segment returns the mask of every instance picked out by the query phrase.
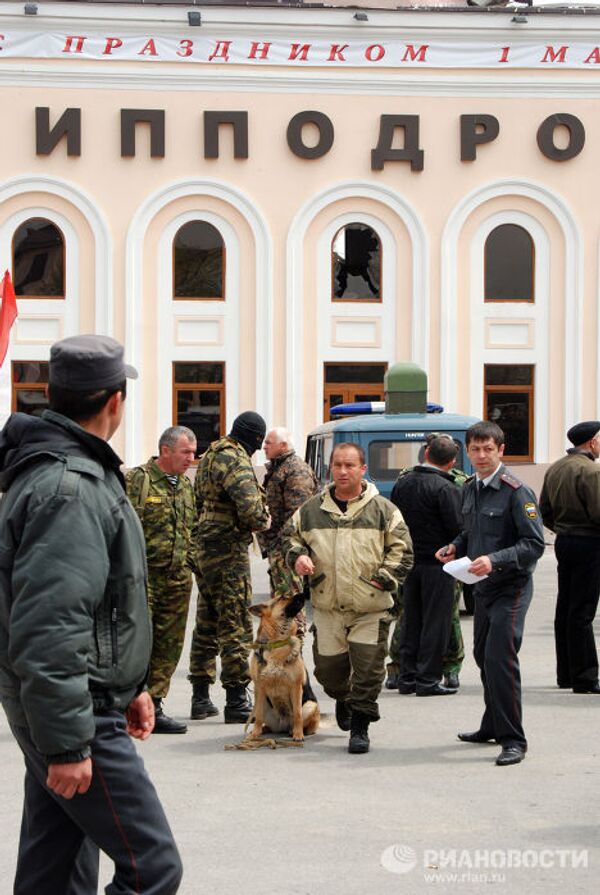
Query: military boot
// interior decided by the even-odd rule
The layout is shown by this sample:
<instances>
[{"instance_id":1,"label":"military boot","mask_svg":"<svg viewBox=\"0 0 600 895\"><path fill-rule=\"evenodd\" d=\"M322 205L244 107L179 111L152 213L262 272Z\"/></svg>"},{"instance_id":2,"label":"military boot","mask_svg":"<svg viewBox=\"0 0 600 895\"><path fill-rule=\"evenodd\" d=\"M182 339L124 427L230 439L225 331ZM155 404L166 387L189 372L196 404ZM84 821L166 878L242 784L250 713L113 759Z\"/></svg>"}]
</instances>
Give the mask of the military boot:
<instances>
[{"instance_id":1,"label":"military boot","mask_svg":"<svg viewBox=\"0 0 600 895\"><path fill-rule=\"evenodd\" d=\"M385 684L385 688L392 690L397 690L400 682L400 677L398 665L394 663L389 663L387 666L387 678Z\"/></svg>"},{"instance_id":2,"label":"military boot","mask_svg":"<svg viewBox=\"0 0 600 895\"><path fill-rule=\"evenodd\" d=\"M208 717L217 715L219 711L209 697L209 682L205 681L200 683L193 682L193 693L191 705L191 714L190 716L192 720L202 720Z\"/></svg>"},{"instance_id":3,"label":"military boot","mask_svg":"<svg viewBox=\"0 0 600 895\"><path fill-rule=\"evenodd\" d=\"M174 734L182 734L187 732L187 727L184 723L176 721L165 714L162 707L162 699L154 697L152 699L155 710L155 723L153 733Z\"/></svg>"},{"instance_id":4,"label":"military boot","mask_svg":"<svg viewBox=\"0 0 600 895\"><path fill-rule=\"evenodd\" d=\"M245 685L226 686L226 703L224 713L224 719L225 723L245 723L251 715L253 708L251 701L249 700L247 691Z\"/></svg>"},{"instance_id":5,"label":"military boot","mask_svg":"<svg viewBox=\"0 0 600 895\"><path fill-rule=\"evenodd\" d=\"M368 734L368 730L370 719L365 715L359 712L353 712L351 724L351 733L348 748L348 752L354 754L360 754L369 752L370 741Z\"/></svg>"}]
</instances>

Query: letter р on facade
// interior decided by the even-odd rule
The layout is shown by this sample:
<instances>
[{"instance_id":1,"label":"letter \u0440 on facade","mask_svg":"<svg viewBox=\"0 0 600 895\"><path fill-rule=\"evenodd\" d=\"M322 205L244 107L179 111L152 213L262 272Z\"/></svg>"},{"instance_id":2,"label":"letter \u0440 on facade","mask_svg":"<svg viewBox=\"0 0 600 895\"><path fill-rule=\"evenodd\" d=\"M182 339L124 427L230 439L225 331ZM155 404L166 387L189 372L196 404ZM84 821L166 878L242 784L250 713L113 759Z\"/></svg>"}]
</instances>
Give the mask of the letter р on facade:
<instances>
[{"instance_id":1,"label":"letter \u0440 on facade","mask_svg":"<svg viewBox=\"0 0 600 895\"><path fill-rule=\"evenodd\" d=\"M25 17L15 4L0 4L1 99L12 120L3 140L3 179L0 188L0 234L19 303L18 341L0 372L0 419L13 410L38 413L43 408L49 345L59 337L94 330L124 341L128 357L142 372L115 447L132 466L150 454L162 429L175 422L194 429L200 452L248 407L289 428L302 455L305 436L341 402L382 400L385 370L398 361L411 361L428 370L430 398L452 412L493 419L505 430L508 463L545 464L563 453L563 433L575 420L598 417L599 345L594 298L599 286L596 260L600 226L588 214L599 202L596 82L600 65L600 17L549 7L517 24L509 7L487 11L442 0L434 7L407 0L383 0L357 18L337 0L307 13L292 3L209 6L195 29L174 3L46 2L42 15Z\"/></svg>"}]
</instances>

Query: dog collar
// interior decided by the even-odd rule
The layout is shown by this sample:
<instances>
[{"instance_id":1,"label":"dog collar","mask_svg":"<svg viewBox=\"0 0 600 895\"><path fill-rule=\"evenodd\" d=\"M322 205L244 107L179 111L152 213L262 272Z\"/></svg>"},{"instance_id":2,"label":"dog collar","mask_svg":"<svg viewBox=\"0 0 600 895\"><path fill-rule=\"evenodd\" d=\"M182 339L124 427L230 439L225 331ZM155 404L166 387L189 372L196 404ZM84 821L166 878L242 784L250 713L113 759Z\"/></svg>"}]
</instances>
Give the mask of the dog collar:
<instances>
[{"instance_id":1,"label":"dog collar","mask_svg":"<svg viewBox=\"0 0 600 895\"><path fill-rule=\"evenodd\" d=\"M254 642L251 647L256 650L263 651L267 650L268 651L274 650L289 644L291 640L291 636L285 639L267 642Z\"/></svg>"}]
</instances>

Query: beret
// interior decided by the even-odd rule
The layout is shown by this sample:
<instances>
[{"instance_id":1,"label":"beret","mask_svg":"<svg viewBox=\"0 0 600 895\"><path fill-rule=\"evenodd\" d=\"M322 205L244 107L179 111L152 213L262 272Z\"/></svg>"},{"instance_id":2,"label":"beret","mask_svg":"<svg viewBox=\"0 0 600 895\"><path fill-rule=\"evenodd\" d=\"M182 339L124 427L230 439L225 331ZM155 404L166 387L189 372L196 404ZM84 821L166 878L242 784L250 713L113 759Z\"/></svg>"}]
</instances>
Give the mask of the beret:
<instances>
[{"instance_id":1,"label":"beret","mask_svg":"<svg viewBox=\"0 0 600 895\"><path fill-rule=\"evenodd\" d=\"M578 446L592 439L600 430L600 421L596 420L594 421L586 421L578 423L569 429L567 433L567 437L574 446Z\"/></svg>"}]
</instances>

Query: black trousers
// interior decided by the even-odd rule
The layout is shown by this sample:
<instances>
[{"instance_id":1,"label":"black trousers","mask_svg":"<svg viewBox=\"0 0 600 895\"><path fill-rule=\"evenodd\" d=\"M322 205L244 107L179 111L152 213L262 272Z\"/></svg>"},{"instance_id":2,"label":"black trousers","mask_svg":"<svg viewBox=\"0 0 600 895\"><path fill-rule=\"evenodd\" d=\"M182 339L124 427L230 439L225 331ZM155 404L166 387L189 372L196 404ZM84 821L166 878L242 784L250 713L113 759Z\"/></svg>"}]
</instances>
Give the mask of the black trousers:
<instances>
[{"instance_id":1,"label":"black trousers","mask_svg":"<svg viewBox=\"0 0 600 895\"><path fill-rule=\"evenodd\" d=\"M454 592L454 579L443 571L443 566L436 562L436 565L422 564L415 565L409 574L403 588L404 612L400 637L400 679L403 684L410 685L416 684L418 690L434 687L443 676L443 659L447 651L451 627Z\"/></svg>"},{"instance_id":2,"label":"black trousers","mask_svg":"<svg viewBox=\"0 0 600 895\"><path fill-rule=\"evenodd\" d=\"M557 670L557 684L562 687L585 687L598 681L599 668L593 628L600 593L600 538L574 536L559 534L555 542L555 553L558 563L558 592L554 623Z\"/></svg>"},{"instance_id":3,"label":"black trousers","mask_svg":"<svg viewBox=\"0 0 600 895\"><path fill-rule=\"evenodd\" d=\"M498 595L490 595L475 587L474 636L474 658L480 670L484 691L485 710L480 725L481 732L504 746L513 744L526 748L527 744L522 723L521 682L518 654L522 640L525 618L533 593L532 579L530 577L523 582Z\"/></svg>"},{"instance_id":4,"label":"black trousers","mask_svg":"<svg viewBox=\"0 0 600 895\"><path fill-rule=\"evenodd\" d=\"M98 886L99 849L105 852L115 863L115 876L105 890L108 895L174 895L178 890L182 874L181 862L172 834L155 790L131 739L127 733L124 716L117 711L95 716L96 734L92 744L93 777L89 791L67 800L55 794L46 787L47 765L33 744L26 728L12 727L13 733L24 755L26 768L23 812L14 895L96 895Z\"/></svg>"}]
</instances>

